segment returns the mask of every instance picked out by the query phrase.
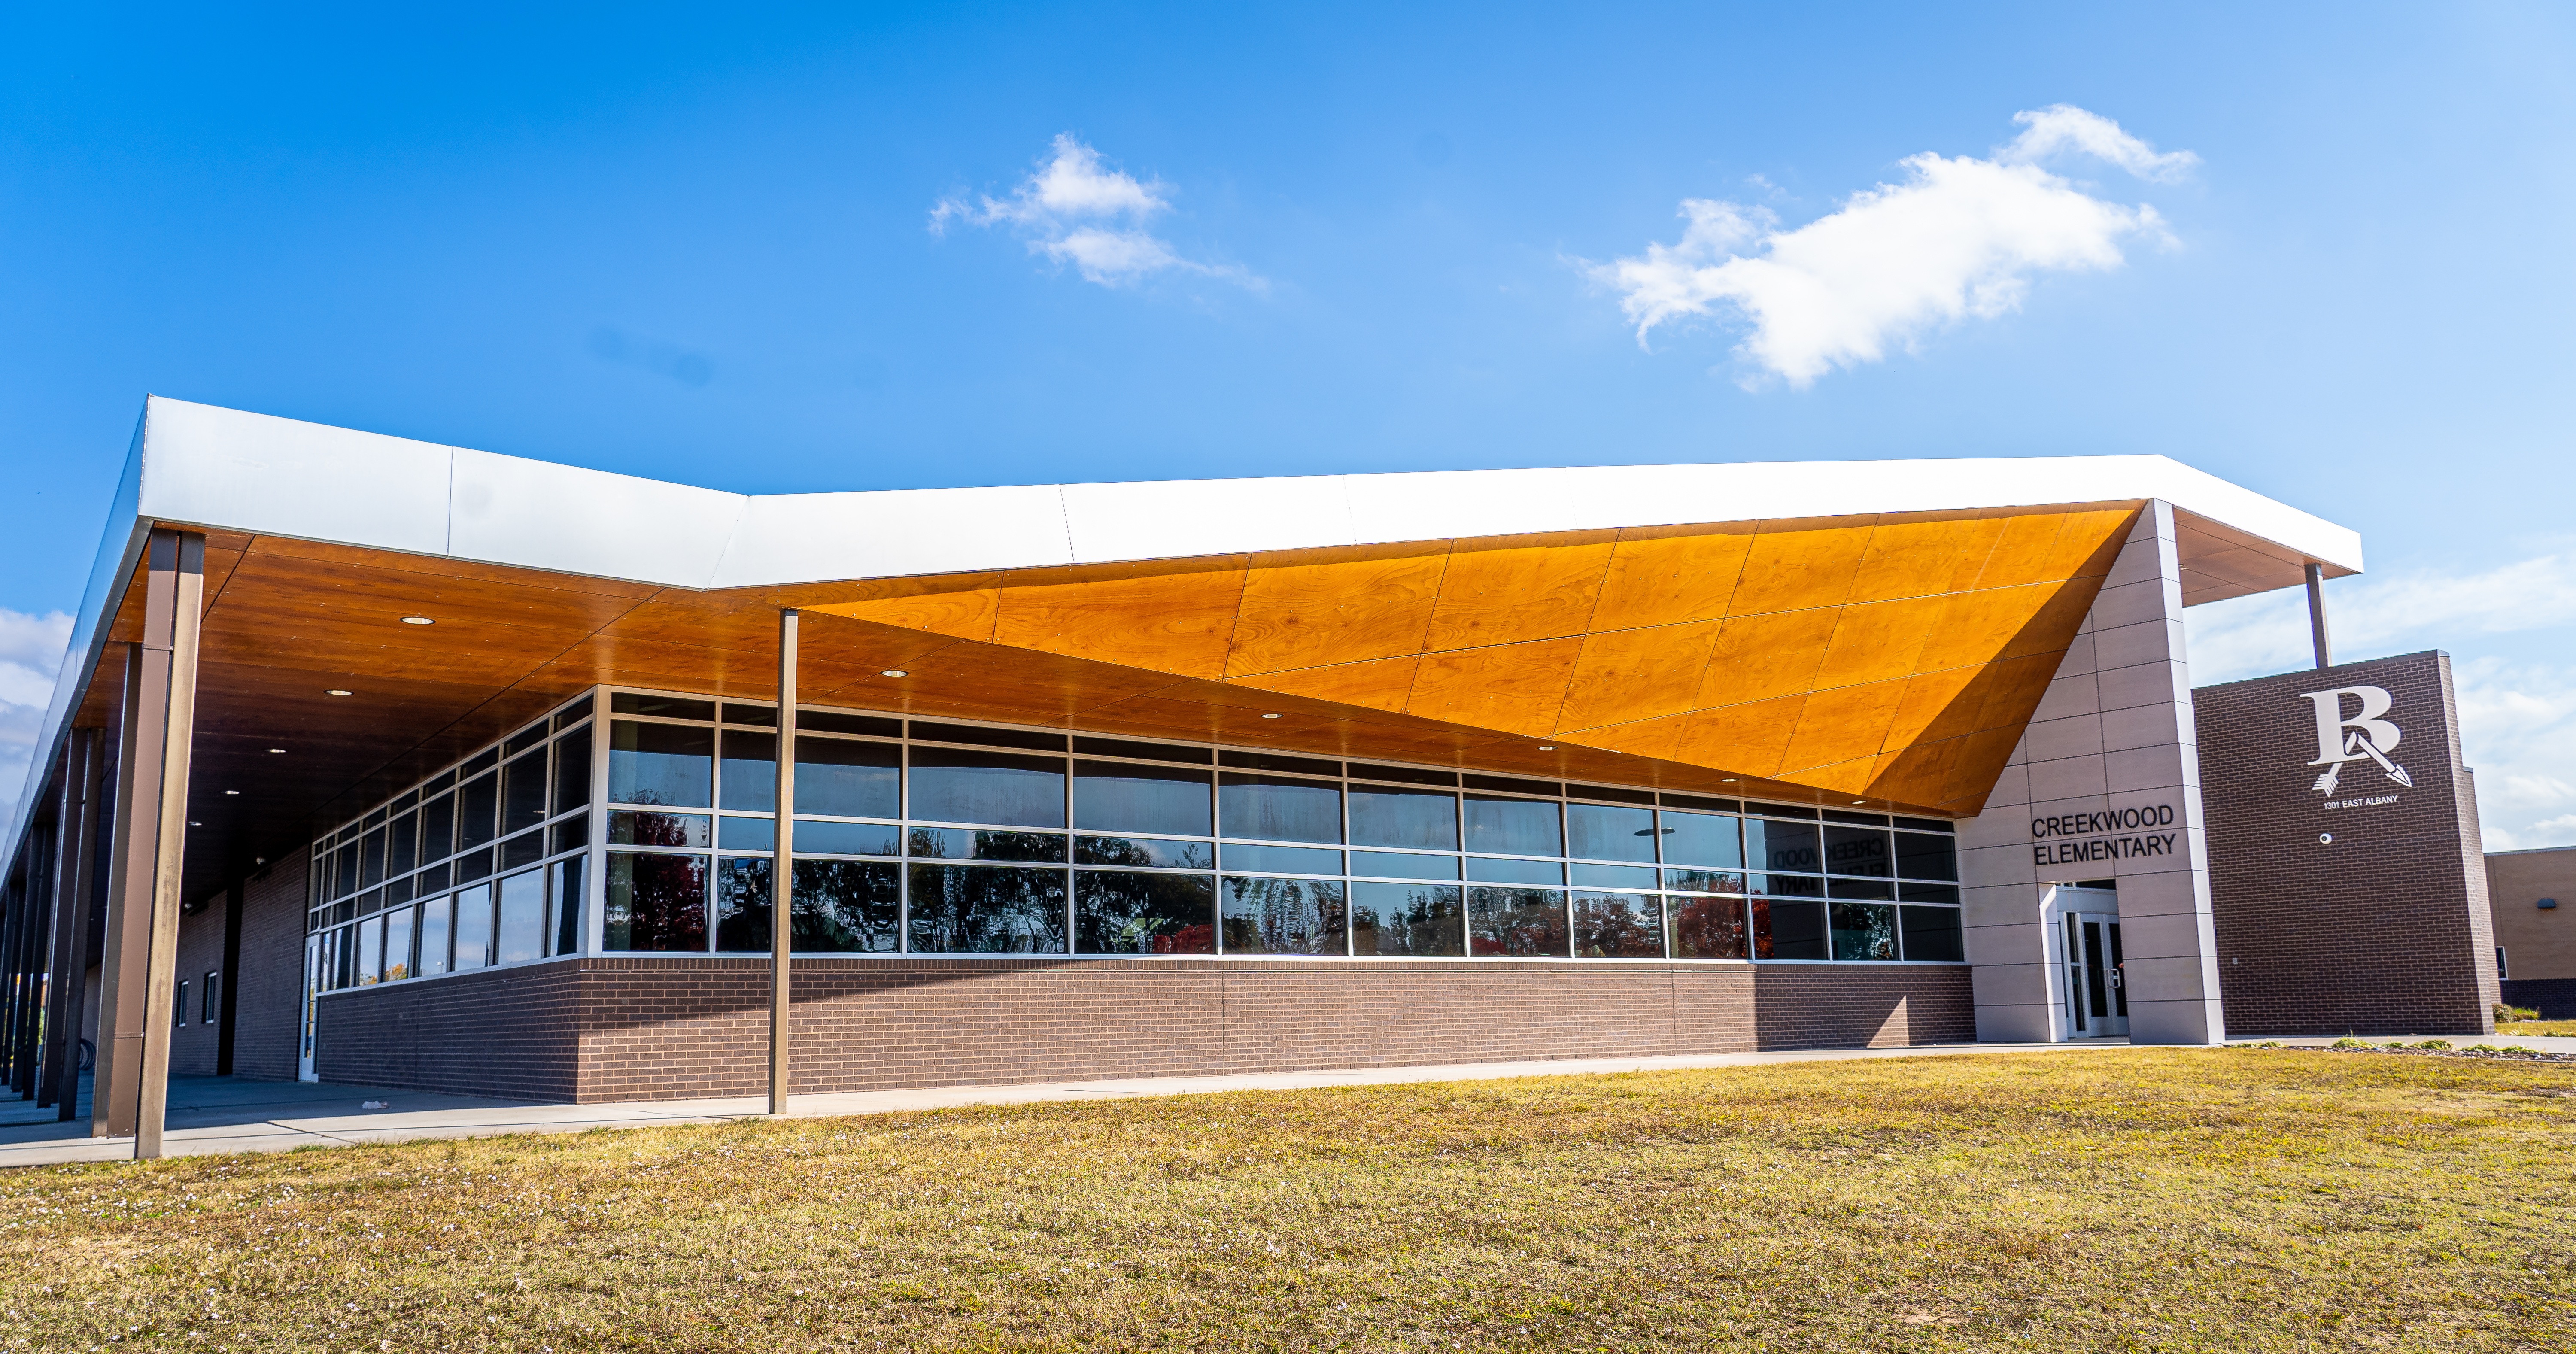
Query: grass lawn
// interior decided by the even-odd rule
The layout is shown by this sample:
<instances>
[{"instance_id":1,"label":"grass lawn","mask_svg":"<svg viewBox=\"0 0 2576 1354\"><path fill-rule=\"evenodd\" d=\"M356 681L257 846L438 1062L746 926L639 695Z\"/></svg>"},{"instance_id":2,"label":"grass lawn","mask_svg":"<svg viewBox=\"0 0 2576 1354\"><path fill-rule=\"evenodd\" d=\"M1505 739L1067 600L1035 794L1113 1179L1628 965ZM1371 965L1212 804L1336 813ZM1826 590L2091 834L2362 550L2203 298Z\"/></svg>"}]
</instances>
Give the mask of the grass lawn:
<instances>
[{"instance_id":1,"label":"grass lawn","mask_svg":"<svg viewBox=\"0 0 2576 1354\"><path fill-rule=\"evenodd\" d=\"M2238 1048L1976 1056L1064 1104L370 1147L34 1170L0 1176L0 1349L383 1350L1226 1349L2567 1350L2576 1340L2576 1064Z\"/></svg>"},{"instance_id":2,"label":"grass lawn","mask_svg":"<svg viewBox=\"0 0 2576 1354\"><path fill-rule=\"evenodd\" d=\"M2532 1020L2497 1024L2496 1031L2499 1035L2541 1036L2576 1036L2576 1020Z\"/></svg>"}]
</instances>

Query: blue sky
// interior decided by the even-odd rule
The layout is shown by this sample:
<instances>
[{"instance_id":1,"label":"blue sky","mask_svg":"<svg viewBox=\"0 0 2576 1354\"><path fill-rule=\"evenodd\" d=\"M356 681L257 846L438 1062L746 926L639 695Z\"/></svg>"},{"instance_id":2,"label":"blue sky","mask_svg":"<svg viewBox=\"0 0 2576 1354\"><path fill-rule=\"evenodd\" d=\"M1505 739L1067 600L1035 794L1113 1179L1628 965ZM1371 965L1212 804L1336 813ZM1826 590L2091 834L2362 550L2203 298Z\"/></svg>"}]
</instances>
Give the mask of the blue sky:
<instances>
[{"instance_id":1,"label":"blue sky","mask_svg":"<svg viewBox=\"0 0 2576 1354\"><path fill-rule=\"evenodd\" d=\"M1585 463L2164 452L2361 530L2372 573L2334 586L2348 656L2442 646L2457 655L2492 847L2576 842L2576 535L2568 527L2576 306L2576 17L2543 5L1992 8L1301 6L1266 11L1085 5L948 10L455 9L399 21L349 9L21 9L0 52L0 600L0 737L21 740L95 539L145 392L745 491ZM2195 661L2204 681L2296 665L2305 632L2274 599L2194 615ZM1880 257L1855 193L1905 208L2069 209L2051 224ZM2015 114L2082 108L2135 142L2033 141Z\"/></svg>"}]
</instances>

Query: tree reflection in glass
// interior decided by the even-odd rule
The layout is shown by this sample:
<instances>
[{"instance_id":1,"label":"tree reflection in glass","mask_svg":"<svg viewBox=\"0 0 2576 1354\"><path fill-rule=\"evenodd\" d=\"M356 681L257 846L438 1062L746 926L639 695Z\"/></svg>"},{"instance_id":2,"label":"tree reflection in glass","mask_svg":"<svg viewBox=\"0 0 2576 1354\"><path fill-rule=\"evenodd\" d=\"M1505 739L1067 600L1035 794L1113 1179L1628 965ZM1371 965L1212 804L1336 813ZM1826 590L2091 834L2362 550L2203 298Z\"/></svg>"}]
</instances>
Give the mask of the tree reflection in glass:
<instances>
[{"instance_id":1,"label":"tree reflection in glass","mask_svg":"<svg viewBox=\"0 0 2576 1354\"><path fill-rule=\"evenodd\" d=\"M1216 891L1210 876L1085 870L1076 874L1076 950L1088 954L1214 954Z\"/></svg>"},{"instance_id":2,"label":"tree reflection in glass","mask_svg":"<svg viewBox=\"0 0 2576 1354\"><path fill-rule=\"evenodd\" d=\"M1566 958L1570 954L1566 894L1554 889L1476 887L1469 890L1470 952L1477 955Z\"/></svg>"},{"instance_id":3,"label":"tree reflection in glass","mask_svg":"<svg viewBox=\"0 0 2576 1354\"><path fill-rule=\"evenodd\" d=\"M1744 900L1736 898L1677 896L1670 899L1673 919L1673 953L1676 958L1713 959L1741 959L1749 957L1750 949Z\"/></svg>"},{"instance_id":4,"label":"tree reflection in glass","mask_svg":"<svg viewBox=\"0 0 2576 1354\"><path fill-rule=\"evenodd\" d=\"M1227 876L1223 882L1222 945L1226 954L1347 955L1345 896L1340 881Z\"/></svg>"},{"instance_id":5,"label":"tree reflection in glass","mask_svg":"<svg viewBox=\"0 0 2576 1354\"><path fill-rule=\"evenodd\" d=\"M1351 885L1351 922L1352 952L1357 955L1428 956L1457 956L1466 953L1462 890L1457 887L1373 882Z\"/></svg>"},{"instance_id":6,"label":"tree reflection in glass","mask_svg":"<svg viewBox=\"0 0 2576 1354\"><path fill-rule=\"evenodd\" d=\"M910 899L909 935L911 951L922 953L986 953L1061 954L1067 952L1066 872L1062 870L917 864L909 867Z\"/></svg>"},{"instance_id":7,"label":"tree reflection in glass","mask_svg":"<svg viewBox=\"0 0 2576 1354\"><path fill-rule=\"evenodd\" d=\"M1661 900L1653 895L1622 893L1576 893L1573 899L1573 939L1577 957L1664 958Z\"/></svg>"}]
</instances>

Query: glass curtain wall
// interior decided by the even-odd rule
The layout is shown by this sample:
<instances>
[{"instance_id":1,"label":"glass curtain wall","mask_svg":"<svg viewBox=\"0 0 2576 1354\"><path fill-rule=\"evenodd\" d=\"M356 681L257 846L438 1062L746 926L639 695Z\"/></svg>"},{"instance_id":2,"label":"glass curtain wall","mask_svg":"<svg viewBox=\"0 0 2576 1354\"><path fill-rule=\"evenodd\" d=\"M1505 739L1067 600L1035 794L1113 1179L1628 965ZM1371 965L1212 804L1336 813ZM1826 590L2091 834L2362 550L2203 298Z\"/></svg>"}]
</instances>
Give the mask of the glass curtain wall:
<instances>
[{"instance_id":1,"label":"glass curtain wall","mask_svg":"<svg viewBox=\"0 0 2576 1354\"><path fill-rule=\"evenodd\" d=\"M414 786L312 844L308 931L320 938L314 984L320 990L389 983L549 958L582 949L595 797L595 696L586 695Z\"/></svg>"},{"instance_id":2,"label":"glass curtain wall","mask_svg":"<svg viewBox=\"0 0 2576 1354\"><path fill-rule=\"evenodd\" d=\"M790 946L799 953L841 954L1960 961L1956 841L1947 821L1191 745L821 710L799 710ZM769 705L620 690L572 702L316 842L312 917L323 989L430 977L575 953L765 954L770 948L777 718Z\"/></svg>"}]
</instances>

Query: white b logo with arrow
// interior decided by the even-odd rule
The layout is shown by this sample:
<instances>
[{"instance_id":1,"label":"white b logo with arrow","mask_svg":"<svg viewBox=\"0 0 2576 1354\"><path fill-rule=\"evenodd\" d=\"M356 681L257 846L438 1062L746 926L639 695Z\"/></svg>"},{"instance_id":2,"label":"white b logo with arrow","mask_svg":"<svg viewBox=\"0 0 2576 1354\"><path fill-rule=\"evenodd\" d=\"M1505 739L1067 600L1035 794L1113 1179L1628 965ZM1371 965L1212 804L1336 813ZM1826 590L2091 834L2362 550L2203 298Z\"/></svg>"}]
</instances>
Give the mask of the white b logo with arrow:
<instances>
[{"instance_id":1,"label":"white b logo with arrow","mask_svg":"<svg viewBox=\"0 0 2576 1354\"><path fill-rule=\"evenodd\" d=\"M2386 755L2398 746L2402 735L2397 725L2383 717L2393 705L2393 696L2382 687L2364 686L2301 694L2314 705L2318 735L2318 757L2307 765L2325 768L2312 785L2313 790L2328 794L2336 792L2343 764L2366 759L2376 762L2388 780L2412 789L2411 775ZM2346 696L2358 700L2360 709L2348 718L2343 712Z\"/></svg>"}]
</instances>

